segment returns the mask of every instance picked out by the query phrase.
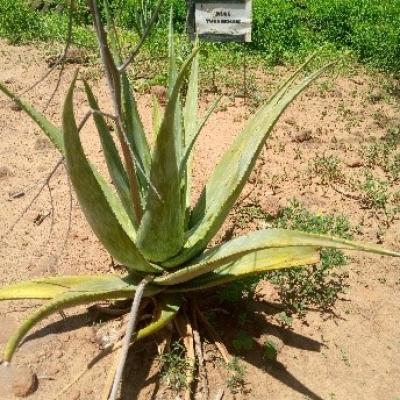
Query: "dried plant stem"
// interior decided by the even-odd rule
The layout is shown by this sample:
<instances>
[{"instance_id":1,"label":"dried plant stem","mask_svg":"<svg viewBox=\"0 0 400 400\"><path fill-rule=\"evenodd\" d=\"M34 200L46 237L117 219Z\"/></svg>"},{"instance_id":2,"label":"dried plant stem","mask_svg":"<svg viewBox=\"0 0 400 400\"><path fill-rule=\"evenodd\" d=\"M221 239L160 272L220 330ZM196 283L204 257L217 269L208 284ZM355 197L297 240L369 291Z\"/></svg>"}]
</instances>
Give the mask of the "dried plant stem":
<instances>
[{"instance_id":1,"label":"dried plant stem","mask_svg":"<svg viewBox=\"0 0 400 400\"><path fill-rule=\"evenodd\" d=\"M231 358L228 351L226 347L222 342L218 334L208 321L207 319L197 306L198 305L194 305L195 309L200 321L203 324L211 339L214 343L220 352L224 360L227 364L229 364L231 360Z\"/></svg>"},{"instance_id":2,"label":"dried plant stem","mask_svg":"<svg viewBox=\"0 0 400 400\"><path fill-rule=\"evenodd\" d=\"M194 347L197 359L199 364L198 367L200 377L201 377L204 396L206 400L208 400L209 396L209 390L208 383L207 370L205 365L200 336L198 328L198 323L196 310L192 306L192 325L193 331Z\"/></svg>"},{"instance_id":3,"label":"dried plant stem","mask_svg":"<svg viewBox=\"0 0 400 400\"><path fill-rule=\"evenodd\" d=\"M140 282L136 289L135 295L133 300L132 307L130 312L125 336L123 340L122 346L121 357L118 364L115 375L113 384L110 395L109 400L116 400L121 379L122 379L123 372L129 349L131 343L131 339L135 329L138 318L138 314L141 300L143 296L144 290L147 284L152 280L152 276L147 276Z\"/></svg>"},{"instance_id":4,"label":"dried plant stem","mask_svg":"<svg viewBox=\"0 0 400 400\"><path fill-rule=\"evenodd\" d=\"M178 333L182 337L184 346L186 350L186 359L188 363L188 367L186 371L186 388L184 398L186 400L191 400L192 396L192 385L194 380L195 358L193 331L191 323L186 315L183 316L179 315L174 320Z\"/></svg>"}]
</instances>

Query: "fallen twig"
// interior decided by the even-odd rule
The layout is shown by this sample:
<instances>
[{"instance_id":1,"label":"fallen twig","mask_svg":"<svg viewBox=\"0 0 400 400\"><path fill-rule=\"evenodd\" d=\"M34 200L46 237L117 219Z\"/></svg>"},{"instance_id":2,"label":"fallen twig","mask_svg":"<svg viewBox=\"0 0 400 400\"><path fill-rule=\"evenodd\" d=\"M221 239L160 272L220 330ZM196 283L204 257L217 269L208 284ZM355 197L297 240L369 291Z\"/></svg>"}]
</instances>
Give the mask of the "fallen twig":
<instances>
[{"instance_id":1,"label":"fallen twig","mask_svg":"<svg viewBox=\"0 0 400 400\"><path fill-rule=\"evenodd\" d=\"M133 301L131 310L129 316L126 332L125 336L123 340L121 356L119 363L116 370L113 384L110 395L109 400L116 400L120 383L122 376L129 349L131 343L131 339L137 323L140 304L146 286L152 279L153 277L147 276L138 284Z\"/></svg>"}]
</instances>

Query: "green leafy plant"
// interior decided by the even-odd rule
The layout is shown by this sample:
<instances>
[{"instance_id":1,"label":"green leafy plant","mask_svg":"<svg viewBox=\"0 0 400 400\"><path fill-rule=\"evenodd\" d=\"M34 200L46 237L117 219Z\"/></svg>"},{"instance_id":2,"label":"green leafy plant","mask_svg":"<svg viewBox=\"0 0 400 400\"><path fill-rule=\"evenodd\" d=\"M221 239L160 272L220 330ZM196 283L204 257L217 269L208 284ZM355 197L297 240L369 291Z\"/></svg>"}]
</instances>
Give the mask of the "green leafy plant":
<instances>
[{"instance_id":1,"label":"green leafy plant","mask_svg":"<svg viewBox=\"0 0 400 400\"><path fill-rule=\"evenodd\" d=\"M137 341L159 330L177 315L184 302L200 290L217 290L218 286L268 271L314 264L319 262L321 248L357 250L398 257L399 253L376 246L357 243L345 239L278 228L261 230L243 235L212 248L207 247L220 228L244 187L259 154L279 117L295 98L326 70L326 66L300 81L295 83L311 59L288 79L255 114L225 153L206 184L197 202L192 206L191 195L194 144L217 102L202 117L198 116L199 47L196 43L189 57L178 68L171 21L169 50L168 98L164 113L156 102L153 115L154 145L150 148L137 107L134 92L127 77L126 68L140 49L140 44L126 61L122 62L110 29L107 37L96 7L96 1L92 0L89 5L93 18L114 109L112 117L116 132L112 134L88 82L82 82L91 111L79 124L76 120L73 99L78 81L78 73L74 76L65 99L62 114L62 128L57 127L28 103L14 95L1 83L0 90L18 104L41 128L65 159L68 174L83 212L93 231L112 257L121 263L126 271L126 275L61 276L38 279L12 284L0 289L0 300L31 299L49 300L26 319L8 341L4 353L4 361L10 361L18 345L32 327L51 314L64 309L101 300L133 299L132 315L137 314L141 297L152 297L157 304L153 321L135 332L133 321L126 335L128 342ZM85 155L79 133L90 115L94 120L101 143L105 160L113 185L109 184ZM188 75L187 92L183 95L182 87ZM114 139L119 141L120 153Z\"/></svg>"},{"instance_id":2,"label":"green leafy plant","mask_svg":"<svg viewBox=\"0 0 400 400\"><path fill-rule=\"evenodd\" d=\"M314 160L310 164L310 171L316 175L320 176L323 184L326 184L334 182L338 182L343 181L344 177L342 172L340 169L340 160L336 157L332 155L328 156L323 155L321 156L316 156Z\"/></svg>"}]
</instances>

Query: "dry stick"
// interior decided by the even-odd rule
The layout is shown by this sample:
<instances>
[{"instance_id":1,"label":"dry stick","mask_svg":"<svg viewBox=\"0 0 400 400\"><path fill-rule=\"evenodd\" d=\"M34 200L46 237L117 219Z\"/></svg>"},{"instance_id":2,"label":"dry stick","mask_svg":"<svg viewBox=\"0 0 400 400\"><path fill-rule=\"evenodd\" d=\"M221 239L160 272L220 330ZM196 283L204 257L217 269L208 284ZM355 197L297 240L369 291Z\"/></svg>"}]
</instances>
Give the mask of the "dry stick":
<instances>
[{"instance_id":1,"label":"dry stick","mask_svg":"<svg viewBox=\"0 0 400 400\"><path fill-rule=\"evenodd\" d=\"M61 157L59 160L50 172L46 178L44 182L38 191L28 205L22 212L7 231L0 238L0 244L4 239L15 227L20 221L43 191L45 189L52 177L55 173L61 164L63 163L64 157Z\"/></svg>"},{"instance_id":2,"label":"dry stick","mask_svg":"<svg viewBox=\"0 0 400 400\"><path fill-rule=\"evenodd\" d=\"M360 200L360 196L358 196L354 194L344 191L341 189L337 187L332 184L330 184L330 186L333 190L342 195L351 199L356 200Z\"/></svg>"},{"instance_id":3,"label":"dry stick","mask_svg":"<svg viewBox=\"0 0 400 400\"><path fill-rule=\"evenodd\" d=\"M152 276L146 276L137 286L131 309L129 316L126 333L123 342L121 356L117 369L115 374L114 381L109 400L116 400L121 379L123 374L124 368L128 353L133 333L136 327L137 320L140 303L143 296L144 290L147 284L152 280Z\"/></svg>"},{"instance_id":4,"label":"dry stick","mask_svg":"<svg viewBox=\"0 0 400 400\"><path fill-rule=\"evenodd\" d=\"M194 307L199 318L202 323L206 329L211 339L214 343L220 352L225 362L225 363L229 364L231 360L229 359L231 358L227 350L227 349L220 339L218 334L208 321L204 315L199 309L196 304Z\"/></svg>"},{"instance_id":5,"label":"dry stick","mask_svg":"<svg viewBox=\"0 0 400 400\"><path fill-rule=\"evenodd\" d=\"M202 379L203 390L205 396L205 400L208 400L209 396L209 391L208 382L207 371L204 360L202 349L201 340L198 328L197 314L195 309L192 306L192 322L194 345L196 356L198 360L199 364L199 373Z\"/></svg>"},{"instance_id":6,"label":"dry stick","mask_svg":"<svg viewBox=\"0 0 400 400\"><path fill-rule=\"evenodd\" d=\"M192 387L194 379L195 359L194 341L193 334L193 330L189 319L185 314L185 327L186 335L184 339L185 343L185 346L187 350L187 358L189 362L189 368L187 372L187 387L185 393L184 400L191 400L192 396Z\"/></svg>"},{"instance_id":7,"label":"dry stick","mask_svg":"<svg viewBox=\"0 0 400 400\"><path fill-rule=\"evenodd\" d=\"M54 199L52 193L51 187L50 186L48 181L46 185L49 193L51 208L51 222L47 243L46 247L49 243L53 232L53 230L55 223L55 214Z\"/></svg>"},{"instance_id":8,"label":"dry stick","mask_svg":"<svg viewBox=\"0 0 400 400\"><path fill-rule=\"evenodd\" d=\"M60 248L59 252L54 261L51 267L54 269L57 265L65 250L71 230L72 224L72 213L73 203L72 190L72 186L69 178L67 173L67 179L69 191L69 196L68 223L67 228L63 242Z\"/></svg>"},{"instance_id":9,"label":"dry stick","mask_svg":"<svg viewBox=\"0 0 400 400\"><path fill-rule=\"evenodd\" d=\"M213 400L222 400L222 399L224 395L224 391L223 389L219 389L215 396Z\"/></svg>"},{"instance_id":10,"label":"dry stick","mask_svg":"<svg viewBox=\"0 0 400 400\"><path fill-rule=\"evenodd\" d=\"M186 351L186 358L188 361L188 365L189 367L186 371L186 381L185 400L190 400L192 392L191 388L194 378L195 355L193 337L193 333L191 325L189 320L185 314L184 319L181 315L177 315L175 319L174 318L174 323L180 337L182 337L184 346Z\"/></svg>"}]
</instances>

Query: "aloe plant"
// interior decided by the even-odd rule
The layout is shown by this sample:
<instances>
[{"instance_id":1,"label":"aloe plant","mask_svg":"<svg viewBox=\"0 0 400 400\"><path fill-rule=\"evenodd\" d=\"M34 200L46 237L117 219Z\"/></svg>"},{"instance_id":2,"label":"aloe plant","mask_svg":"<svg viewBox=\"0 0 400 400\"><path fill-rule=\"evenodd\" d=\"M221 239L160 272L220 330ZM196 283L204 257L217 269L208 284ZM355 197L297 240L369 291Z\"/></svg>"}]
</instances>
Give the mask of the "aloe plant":
<instances>
[{"instance_id":1,"label":"aloe plant","mask_svg":"<svg viewBox=\"0 0 400 400\"><path fill-rule=\"evenodd\" d=\"M102 54L111 87L115 110L116 137L111 133L88 82L82 81L101 143L112 184L102 177L84 153L79 134L81 125L76 122L73 97L79 79L77 73L72 81L65 99L62 114L62 128L57 127L28 103L14 95L1 83L0 90L18 104L40 127L65 159L68 174L84 214L93 231L108 252L126 268L126 275L72 276L60 276L15 283L0 289L0 300L39 299L49 300L25 320L6 345L3 360L9 361L22 339L33 326L51 314L66 308L101 300L131 299L144 277L150 282L144 288L143 296L157 299L161 309L155 320L137 332L131 340L138 340L160 329L177 315L188 293L207 289L218 290L219 286L252 274L262 274L266 271L310 265L318 262L321 248L335 248L364 251L383 255L399 257L400 253L374 246L331 237L281 229L265 229L243 235L209 249L209 242L217 233L240 194L271 131L281 115L294 99L329 67L324 67L298 82L306 64L296 71L258 110L227 150L204 187L200 197L193 206L191 201L194 145L215 104L201 118L198 113L199 91L199 45L195 44L192 52L178 70L172 30L170 29L168 99L163 115L159 105L155 103L154 122L154 144L150 147L137 107L134 92L118 55L112 56L101 26L97 26L97 32L103 44ZM188 82L186 96L181 91L186 78ZM114 140L119 140L120 152Z\"/></svg>"}]
</instances>

